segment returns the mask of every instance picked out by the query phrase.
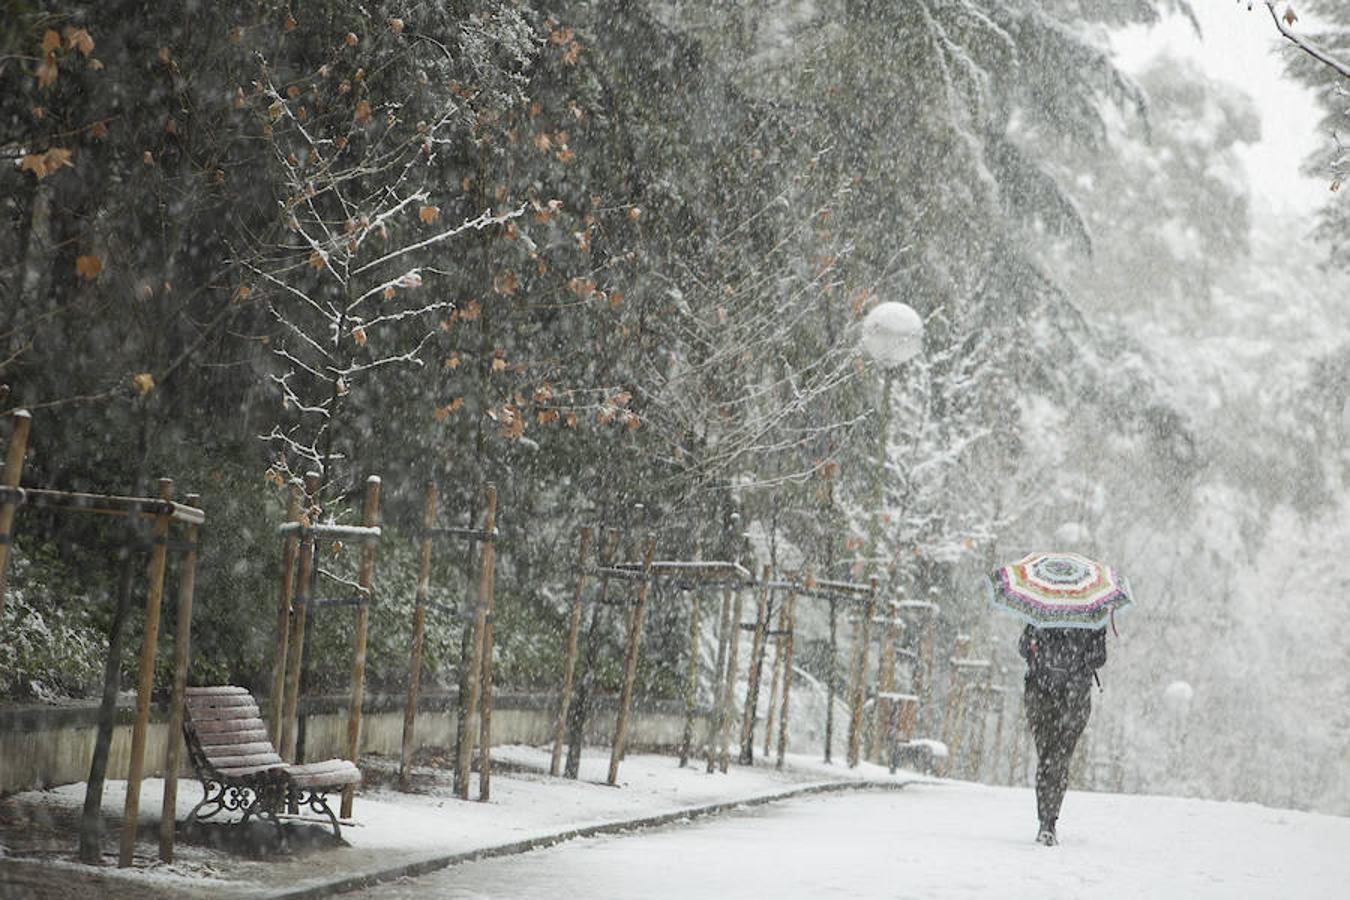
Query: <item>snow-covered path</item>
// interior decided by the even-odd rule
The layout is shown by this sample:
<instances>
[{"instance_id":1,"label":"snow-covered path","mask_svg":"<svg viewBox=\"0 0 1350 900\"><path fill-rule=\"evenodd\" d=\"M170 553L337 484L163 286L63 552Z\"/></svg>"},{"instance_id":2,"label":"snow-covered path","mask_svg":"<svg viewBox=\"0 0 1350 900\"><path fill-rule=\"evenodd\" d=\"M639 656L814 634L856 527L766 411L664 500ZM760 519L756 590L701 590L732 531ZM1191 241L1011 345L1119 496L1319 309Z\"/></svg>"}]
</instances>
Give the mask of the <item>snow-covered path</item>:
<instances>
[{"instance_id":1,"label":"snow-covered path","mask_svg":"<svg viewBox=\"0 0 1350 900\"><path fill-rule=\"evenodd\" d=\"M1146 796L1070 793L1061 818L1061 847L1034 846L1034 800L1029 790L945 783L910 786L901 791L808 798L652 832L575 841L521 856L469 864L360 893L366 900L425 900L429 898L546 898L553 900L615 900L619 898L787 900L826 898L1188 898L1344 898L1350 881L1350 819L1238 804Z\"/></svg>"}]
</instances>

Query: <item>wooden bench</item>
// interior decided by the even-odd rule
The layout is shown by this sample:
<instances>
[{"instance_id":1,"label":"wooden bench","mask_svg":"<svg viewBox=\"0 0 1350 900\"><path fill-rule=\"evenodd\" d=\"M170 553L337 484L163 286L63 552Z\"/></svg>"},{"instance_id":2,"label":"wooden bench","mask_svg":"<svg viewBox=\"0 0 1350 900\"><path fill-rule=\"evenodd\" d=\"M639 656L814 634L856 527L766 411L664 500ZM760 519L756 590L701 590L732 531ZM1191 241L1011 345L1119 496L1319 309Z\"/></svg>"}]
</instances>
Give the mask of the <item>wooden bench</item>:
<instances>
[{"instance_id":1,"label":"wooden bench","mask_svg":"<svg viewBox=\"0 0 1350 900\"><path fill-rule=\"evenodd\" d=\"M281 816L288 806L293 812L303 806L328 817L335 837L341 842L340 826L324 795L361 781L360 770L350 761L339 759L304 765L286 765L269 740L257 703L246 688L232 686L187 687L183 728L190 761L203 786L204 797L187 816L186 826L224 812L242 812L241 827L255 816L275 823L284 843Z\"/></svg>"}]
</instances>

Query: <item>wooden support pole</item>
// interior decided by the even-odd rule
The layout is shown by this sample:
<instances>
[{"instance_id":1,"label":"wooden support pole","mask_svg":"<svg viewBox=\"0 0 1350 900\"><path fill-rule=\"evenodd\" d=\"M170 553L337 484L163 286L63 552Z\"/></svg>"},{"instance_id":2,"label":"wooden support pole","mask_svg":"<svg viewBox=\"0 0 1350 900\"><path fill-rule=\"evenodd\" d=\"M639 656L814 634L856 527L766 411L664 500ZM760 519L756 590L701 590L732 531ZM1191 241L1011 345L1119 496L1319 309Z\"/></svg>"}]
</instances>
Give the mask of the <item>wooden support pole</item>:
<instances>
[{"instance_id":1,"label":"wooden support pole","mask_svg":"<svg viewBox=\"0 0 1350 900\"><path fill-rule=\"evenodd\" d=\"M896 689L896 661L900 630L897 624L896 614L893 610L887 618L878 659L877 698L874 721L873 737L869 756L875 761L882 762L883 747L889 744L890 725L894 720L894 702L886 695L893 694Z\"/></svg>"},{"instance_id":2,"label":"wooden support pole","mask_svg":"<svg viewBox=\"0 0 1350 900\"><path fill-rule=\"evenodd\" d=\"M713 710L706 745L706 771L710 774L715 772L720 738L723 728L726 700L726 667L729 645L734 635L731 618L732 612L732 591L723 589L718 635L719 637L713 677Z\"/></svg>"},{"instance_id":3,"label":"wooden support pole","mask_svg":"<svg viewBox=\"0 0 1350 900\"><path fill-rule=\"evenodd\" d=\"M291 610L294 593L295 566L300 538L294 533L288 533L283 540L281 583L278 606L270 700L269 721L270 736L279 743L284 702ZM289 523L299 521L302 492L300 483L293 481L290 485L286 516Z\"/></svg>"},{"instance_id":4,"label":"wooden support pole","mask_svg":"<svg viewBox=\"0 0 1350 900\"><path fill-rule=\"evenodd\" d=\"M597 600L593 605L587 629L581 676L577 686L576 700L569 711L568 736L568 751L564 769L564 777L575 780L579 775L585 724L588 717L591 688L595 677L596 661L599 650L601 630L607 618L606 612L610 579L608 574L601 575ZM601 557L602 565L606 570L612 565L619 546L620 535L617 529L607 529Z\"/></svg>"},{"instance_id":5,"label":"wooden support pole","mask_svg":"<svg viewBox=\"0 0 1350 900\"><path fill-rule=\"evenodd\" d=\"M415 727L420 691L420 676L426 602L429 596L432 555L432 531L436 522L437 487L434 481L428 481L424 488L422 519L423 534L420 544L419 574L416 589L412 639L410 653L409 678L401 744L399 776L399 788L405 792L409 789L411 764L415 739Z\"/></svg>"},{"instance_id":6,"label":"wooden support pole","mask_svg":"<svg viewBox=\"0 0 1350 900\"><path fill-rule=\"evenodd\" d=\"M700 593L696 589L693 593L690 614L689 651L688 668L685 689L685 715L679 757L679 767L687 767L692 748L695 714L697 705L700 623Z\"/></svg>"},{"instance_id":7,"label":"wooden support pole","mask_svg":"<svg viewBox=\"0 0 1350 900\"><path fill-rule=\"evenodd\" d=\"M175 631L173 680L170 698L170 714L165 759L163 800L161 809L159 854L162 861L168 863L173 861L177 810L177 787L183 737L184 702L190 646L192 611L195 589L195 577L198 551L199 525L188 524L185 534L187 546L183 554L179 575ZM200 495L188 494L185 499L189 506L200 507Z\"/></svg>"},{"instance_id":8,"label":"wooden support pole","mask_svg":"<svg viewBox=\"0 0 1350 900\"><path fill-rule=\"evenodd\" d=\"M312 534L304 531L297 549L298 560L295 591L287 660L287 668L278 752L286 760L295 762L298 735L299 697L304 651L304 643L312 583L314 556L314 542ZM307 473L305 483L307 500L311 508L320 486L318 473Z\"/></svg>"},{"instance_id":9,"label":"wooden support pole","mask_svg":"<svg viewBox=\"0 0 1350 900\"><path fill-rule=\"evenodd\" d=\"M738 587L734 593L734 607L730 630L726 679L722 697L721 728L718 738L720 771L724 774L728 772L729 767L732 711L735 698L735 688L738 672L738 663L741 625L743 614L743 591Z\"/></svg>"},{"instance_id":10,"label":"wooden support pole","mask_svg":"<svg viewBox=\"0 0 1350 900\"><path fill-rule=\"evenodd\" d=\"M475 743L473 738L481 689L482 660L488 610L488 591L490 587L483 576L486 569L481 567L473 620L466 625L470 630L468 638L469 647L467 673L468 692L463 715L464 732L458 739L459 751L456 770L456 793L462 799L468 799L472 759ZM490 534L495 530L496 502L496 486L488 484L485 491L487 502L483 531ZM485 542L484 551L489 542Z\"/></svg>"},{"instance_id":11,"label":"wooden support pole","mask_svg":"<svg viewBox=\"0 0 1350 900\"><path fill-rule=\"evenodd\" d=\"M791 591L785 603L782 629L785 633L781 639L785 643L784 658L784 674L779 728L777 760L776 767L780 770L784 768L789 732L789 719L795 637L795 623L796 591Z\"/></svg>"},{"instance_id":12,"label":"wooden support pole","mask_svg":"<svg viewBox=\"0 0 1350 900\"><path fill-rule=\"evenodd\" d=\"M757 704L768 620L771 615L771 589L769 585L771 568L766 564L762 570L762 586L759 593L748 672L746 697L742 722L739 762L744 765L753 765L753 731L757 714Z\"/></svg>"},{"instance_id":13,"label":"wooden support pole","mask_svg":"<svg viewBox=\"0 0 1350 900\"><path fill-rule=\"evenodd\" d=\"M612 786L617 783L619 765L624 752L628 722L639 655L646 601L651 582L651 575L656 539L655 534L649 534L646 540L643 556L642 579L639 583L636 602L629 620L624 669L624 675L614 733L607 783Z\"/></svg>"},{"instance_id":14,"label":"wooden support pole","mask_svg":"<svg viewBox=\"0 0 1350 900\"><path fill-rule=\"evenodd\" d=\"M587 576L585 566L592 542L593 530L589 527L584 527L580 530L577 579L569 615L569 625L564 658L563 675L550 766L550 775L558 776L561 770L563 749L574 678L583 608L582 603Z\"/></svg>"},{"instance_id":15,"label":"wooden support pole","mask_svg":"<svg viewBox=\"0 0 1350 900\"><path fill-rule=\"evenodd\" d=\"M857 656L856 679L853 696L848 739L848 750L847 763L850 768L856 767L859 762L866 691L867 658L871 636L872 619L875 614L878 595L878 581L876 576L872 576L863 615L862 630Z\"/></svg>"},{"instance_id":16,"label":"wooden support pole","mask_svg":"<svg viewBox=\"0 0 1350 900\"><path fill-rule=\"evenodd\" d=\"M838 622L838 600L832 596L828 600L829 631L827 672L826 679L826 718L824 730L824 744L823 761L828 764L832 762L833 743L836 671L838 656L837 626Z\"/></svg>"},{"instance_id":17,"label":"wooden support pole","mask_svg":"<svg viewBox=\"0 0 1350 900\"><path fill-rule=\"evenodd\" d=\"M152 547L148 573L149 591L146 604L143 639L138 673L136 718L133 729L119 860L119 867L125 868L132 865L139 817L140 791L144 773L144 758L158 637L159 624L167 557L167 545L171 513L163 511L155 517ZM159 497L166 501L172 500L172 480L162 477L159 482Z\"/></svg>"},{"instance_id":18,"label":"wooden support pole","mask_svg":"<svg viewBox=\"0 0 1350 900\"><path fill-rule=\"evenodd\" d=\"M481 545L482 578L485 585L486 608L481 677L482 684L481 693L479 766L480 770L479 802L487 802L490 798L493 692L493 670L495 619L495 540L487 540ZM493 517L493 525L485 530L489 533L494 531L497 506L497 497L495 485L488 485L488 507Z\"/></svg>"},{"instance_id":19,"label":"wooden support pole","mask_svg":"<svg viewBox=\"0 0 1350 900\"><path fill-rule=\"evenodd\" d=\"M953 664L950 668L949 684L945 699L941 739L949 748L949 763L954 763L956 726L963 701L964 685L959 666ZM956 636L951 661L962 660L969 655L971 637L963 634Z\"/></svg>"},{"instance_id":20,"label":"wooden support pole","mask_svg":"<svg viewBox=\"0 0 1350 900\"><path fill-rule=\"evenodd\" d=\"M774 635L774 659L771 671L771 681L763 747L763 755L767 759L772 751L775 720L779 693L780 671L782 667L785 647L783 637L786 627L786 602L779 609L778 634Z\"/></svg>"},{"instance_id":21,"label":"wooden support pole","mask_svg":"<svg viewBox=\"0 0 1350 900\"><path fill-rule=\"evenodd\" d=\"M7 448L4 468L0 483L7 487L17 488L20 484L31 424L31 414L26 410L17 410L12 414L13 428ZM13 526L17 505L13 500L0 503L0 618L4 613L7 564L14 531Z\"/></svg>"},{"instance_id":22,"label":"wooden support pole","mask_svg":"<svg viewBox=\"0 0 1350 900\"><path fill-rule=\"evenodd\" d=\"M361 601L357 608L357 619L355 627L351 690L347 726L346 758L356 765L359 759L361 722L368 635L369 605L372 599L375 544L371 540L361 544L361 558L358 579ZM381 487L379 476L369 476L366 483L362 523L366 527L373 527L377 524ZM351 819L355 786L347 785L342 791L341 818Z\"/></svg>"}]
</instances>

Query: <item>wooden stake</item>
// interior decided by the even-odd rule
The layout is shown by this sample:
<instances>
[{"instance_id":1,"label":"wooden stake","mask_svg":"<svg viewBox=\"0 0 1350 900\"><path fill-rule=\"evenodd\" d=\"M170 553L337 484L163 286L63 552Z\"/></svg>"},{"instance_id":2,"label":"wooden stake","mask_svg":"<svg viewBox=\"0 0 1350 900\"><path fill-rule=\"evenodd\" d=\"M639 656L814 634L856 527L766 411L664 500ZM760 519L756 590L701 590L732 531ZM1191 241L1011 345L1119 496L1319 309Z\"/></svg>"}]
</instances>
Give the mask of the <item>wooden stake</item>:
<instances>
[{"instance_id":1,"label":"wooden stake","mask_svg":"<svg viewBox=\"0 0 1350 900\"><path fill-rule=\"evenodd\" d=\"M895 693L897 649L899 638L896 615L893 610L888 617L878 662L877 689L877 699L874 717L874 727L870 755L873 760L881 761L883 747L886 743L891 729L889 724L894 720L894 704L892 700L882 695Z\"/></svg>"},{"instance_id":2,"label":"wooden stake","mask_svg":"<svg viewBox=\"0 0 1350 900\"><path fill-rule=\"evenodd\" d=\"M719 768L723 774L727 773L729 768L732 709L734 702L736 678L737 680L741 624L743 613L743 589L737 588L734 593L734 608L730 631L726 680L722 695L721 730L718 736L719 754Z\"/></svg>"},{"instance_id":3,"label":"wooden stake","mask_svg":"<svg viewBox=\"0 0 1350 900\"><path fill-rule=\"evenodd\" d=\"M582 659L582 669L576 692L576 699L569 712L568 735L568 751L563 773L564 777L575 780L579 777L584 730L589 711L591 684L595 676L596 660L599 651L600 633L607 619L606 610L609 586L609 575L601 575L597 600L592 606L586 633L585 650ZM602 565L607 568L612 565L619 545L619 532L612 528L607 530L601 555Z\"/></svg>"},{"instance_id":4,"label":"wooden stake","mask_svg":"<svg viewBox=\"0 0 1350 900\"><path fill-rule=\"evenodd\" d=\"M784 608L785 614L784 618L785 622L783 629L787 633L781 638L785 643L784 676L779 728L777 762L776 767L780 770L784 768L789 729L790 694L791 692L795 638L795 618L796 594L793 590L789 594Z\"/></svg>"},{"instance_id":5,"label":"wooden stake","mask_svg":"<svg viewBox=\"0 0 1350 900\"><path fill-rule=\"evenodd\" d=\"M159 624L167 557L167 543L171 516L170 512L161 512L155 519L148 577L149 584L137 686L137 710L133 733L118 867L126 868L132 865L139 815L140 791L144 773L144 758L158 637ZM172 479L161 478L159 482L159 497L167 501L172 499Z\"/></svg>"},{"instance_id":6,"label":"wooden stake","mask_svg":"<svg viewBox=\"0 0 1350 900\"><path fill-rule=\"evenodd\" d=\"M771 613L769 583L771 568L766 564L762 571L762 585L758 599L748 672L746 697L742 725L739 762L744 765L753 765L753 731L756 718L759 687L764 651L765 633Z\"/></svg>"},{"instance_id":7,"label":"wooden stake","mask_svg":"<svg viewBox=\"0 0 1350 900\"><path fill-rule=\"evenodd\" d=\"M279 742L284 701L291 607L294 596L294 572L299 543L299 539L295 533L288 533L283 542L282 573L280 594L278 606L270 701L269 726L272 739ZM288 522L299 521L302 492L300 484L293 481L290 486L286 517Z\"/></svg>"},{"instance_id":8,"label":"wooden stake","mask_svg":"<svg viewBox=\"0 0 1350 900\"><path fill-rule=\"evenodd\" d=\"M304 657L304 642L312 582L314 555L314 542L312 534L303 532L297 549L298 567L291 619L291 630L288 646L287 669L281 719L279 753L286 761L295 762L298 731L298 710L301 675ZM320 475L314 471L305 475L305 503L308 508L301 514L307 519L311 518L321 484Z\"/></svg>"},{"instance_id":9,"label":"wooden stake","mask_svg":"<svg viewBox=\"0 0 1350 900\"><path fill-rule=\"evenodd\" d=\"M959 667L952 665L948 690L945 697L943 721L941 736L942 740L949 748L949 761L954 762L954 731L960 707L963 700L964 683L959 673ZM955 640L951 660L965 659L969 651L970 639L968 635L958 635Z\"/></svg>"},{"instance_id":10,"label":"wooden stake","mask_svg":"<svg viewBox=\"0 0 1350 900\"><path fill-rule=\"evenodd\" d=\"M495 541L490 540L483 542L482 551L483 580L485 584L486 608L482 669L480 676L482 681L481 696L479 764L480 769L479 802L487 802L490 798L493 690L493 668L495 617ZM488 508L493 511L494 527L486 530L492 532L495 528L495 516L497 501L495 485L488 485Z\"/></svg>"},{"instance_id":11,"label":"wooden stake","mask_svg":"<svg viewBox=\"0 0 1350 900\"><path fill-rule=\"evenodd\" d=\"M586 560L590 551L593 533L591 527L583 527L580 531L577 580L569 616L569 627L566 646L558 715L555 725L553 746L550 764L550 775L557 777L561 770L563 748L573 685L583 607L582 603L586 578Z\"/></svg>"},{"instance_id":12,"label":"wooden stake","mask_svg":"<svg viewBox=\"0 0 1350 900\"><path fill-rule=\"evenodd\" d=\"M174 649L174 672L170 700L170 715L167 739L163 797L160 826L160 859L167 863L173 861L177 807L176 803L178 774L183 743L182 730L184 715L184 699L187 676L199 530L197 524L189 524L186 530L187 547L182 560L179 578ZM188 506L199 507L200 495L188 494L185 499Z\"/></svg>"},{"instance_id":13,"label":"wooden stake","mask_svg":"<svg viewBox=\"0 0 1350 900\"><path fill-rule=\"evenodd\" d=\"M467 668L468 696L464 712L464 732L459 741L459 753L457 765L456 792L461 799L468 799L471 768L474 746L473 735L480 693L484 639L488 609L488 593L490 586L485 577L487 567L481 567L474 618L469 625L469 664ZM487 503L483 530L489 534L495 532L496 502L496 490L494 485L488 484L485 491ZM492 542L485 542L481 552L485 552Z\"/></svg>"},{"instance_id":14,"label":"wooden stake","mask_svg":"<svg viewBox=\"0 0 1350 900\"><path fill-rule=\"evenodd\" d=\"M0 483L7 487L19 488L31 423L31 414L26 410L17 410L12 415L14 423L6 454L5 465ZM4 613L7 564L14 530L13 525L18 503L8 501L0 504L0 619Z\"/></svg>"},{"instance_id":15,"label":"wooden stake","mask_svg":"<svg viewBox=\"0 0 1350 900\"><path fill-rule=\"evenodd\" d=\"M649 534L646 541L643 558L642 579L639 583L636 602L629 620L623 682L615 728L607 783L612 786L617 783L618 769L625 747L626 734L640 647L646 600L651 581L651 575L656 539L655 534Z\"/></svg>"},{"instance_id":16,"label":"wooden stake","mask_svg":"<svg viewBox=\"0 0 1350 900\"><path fill-rule=\"evenodd\" d=\"M706 772L710 774L715 772L719 746L725 714L726 666L729 647L732 636L732 590L723 589L718 633L719 637L713 679L713 709L706 745Z\"/></svg>"},{"instance_id":17,"label":"wooden stake","mask_svg":"<svg viewBox=\"0 0 1350 900\"><path fill-rule=\"evenodd\" d=\"M421 659L424 627L425 607L429 594L432 554L432 530L435 526L436 518L437 488L434 481L429 481L425 484L422 522L423 534L420 544L420 557L418 581L416 587L412 642L410 651L409 680L401 744L399 784L401 790L408 791L415 735L415 726L419 699Z\"/></svg>"},{"instance_id":18,"label":"wooden stake","mask_svg":"<svg viewBox=\"0 0 1350 900\"><path fill-rule=\"evenodd\" d=\"M847 761L850 768L856 767L859 761L866 689L867 658L871 636L872 619L875 615L878 593L878 581L876 576L872 576L864 610L860 643L857 655L857 675L852 703L848 741L848 754Z\"/></svg>"},{"instance_id":19,"label":"wooden stake","mask_svg":"<svg viewBox=\"0 0 1350 900\"><path fill-rule=\"evenodd\" d=\"M695 589L692 599L690 615L690 632L688 670L685 688L685 718L679 757L679 767L687 767L692 746L698 687L698 677L700 622L700 593Z\"/></svg>"},{"instance_id":20,"label":"wooden stake","mask_svg":"<svg viewBox=\"0 0 1350 900\"><path fill-rule=\"evenodd\" d=\"M347 725L347 758L354 764L358 763L360 748L360 735L368 634L369 606L372 598L375 543L366 540L361 546L361 560L358 578L361 601L358 606L351 683L351 695ZM377 523L382 480L377 476L367 478L362 523L364 527L374 527ZM341 818L351 819L355 786L347 785L342 792Z\"/></svg>"},{"instance_id":21,"label":"wooden stake","mask_svg":"<svg viewBox=\"0 0 1350 900\"><path fill-rule=\"evenodd\" d=\"M771 682L764 737L763 754L767 760L772 750L775 720L777 712L779 684L784 651L784 647L781 634L785 629L786 603L779 608L779 626L777 630L780 634L774 636L774 659L771 670Z\"/></svg>"}]
</instances>

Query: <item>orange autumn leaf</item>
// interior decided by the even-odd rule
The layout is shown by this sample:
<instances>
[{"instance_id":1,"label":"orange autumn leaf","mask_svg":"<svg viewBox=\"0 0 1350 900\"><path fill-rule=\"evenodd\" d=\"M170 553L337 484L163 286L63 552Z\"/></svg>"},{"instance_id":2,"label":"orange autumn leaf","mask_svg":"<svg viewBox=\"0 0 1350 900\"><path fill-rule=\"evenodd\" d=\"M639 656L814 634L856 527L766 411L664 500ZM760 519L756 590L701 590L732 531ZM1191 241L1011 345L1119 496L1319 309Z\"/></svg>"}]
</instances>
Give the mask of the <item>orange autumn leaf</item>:
<instances>
[{"instance_id":1,"label":"orange autumn leaf","mask_svg":"<svg viewBox=\"0 0 1350 900\"><path fill-rule=\"evenodd\" d=\"M144 396L153 391L155 384L153 376L148 372L143 372L132 377L132 386L140 396Z\"/></svg>"},{"instance_id":2,"label":"orange autumn leaf","mask_svg":"<svg viewBox=\"0 0 1350 900\"><path fill-rule=\"evenodd\" d=\"M457 369L462 363L462 362L459 352L455 352L445 359L444 368L450 370Z\"/></svg>"},{"instance_id":3,"label":"orange autumn leaf","mask_svg":"<svg viewBox=\"0 0 1350 900\"><path fill-rule=\"evenodd\" d=\"M577 417L575 413L568 412L564 419L564 424L569 428L576 428L577 424Z\"/></svg>"},{"instance_id":4,"label":"orange autumn leaf","mask_svg":"<svg viewBox=\"0 0 1350 900\"><path fill-rule=\"evenodd\" d=\"M436 422L445 422L448 418L450 414L450 409L448 405L444 406L436 406L433 412L433 417Z\"/></svg>"},{"instance_id":5,"label":"orange autumn leaf","mask_svg":"<svg viewBox=\"0 0 1350 900\"><path fill-rule=\"evenodd\" d=\"M96 255L82 255L77 257L76 262L76 271L78 275L89 281L96 279L103 269L103 264L101 258Z\"/></svg>"},{"instance_id":6,"label":"orange autumn leaf","mask_svg":"<svg viewBox=\"0 0 1350 900\"><path fill-rule=\"evenodd\" d=\"M537 423L541 425L547 425L559 421L561 416L558 410L554 409L546 409L538 412L537 417Z\"/></svg>"},{"instance_id":7,"label":"orange autumn leaf","mask_svg":"<svg viewBox=\"0 0 1350 900\"><path fill-rule=\"evenodd\" d=\"M401 34L405 25L401 18L391 18L388 22L389 27L392 32L396 34Z\"/></svg>"},{"instance_id":8,"label":"orange autumn leaf","mask_svg":"<svg viewBox=\"0 0 1350 900\"><path fill-rule=\"evenodd\" d=\"M366 333L363 327L357 326L351 331L353 339L358 346L364 347L367 342L367 338Z\"/></svg>"},{"instance_id":9,"label":"orange autumn leaf","mask_svg":"<svg viewBox=\"0 0 1350 900\"><path fill-rule=\"evenodd\" d=\"M319 250L313 251L308 260L308 264L317 271L325 268L327 263L324 255Z\"/></svg>"},{"instance_id":10,"label":"orange autumn leaf","mask_svg":"<svg viewBox=\"0 0 1350 900\"><path fill-rule=\"evenodd\" d=\"M96 45L87 30L83 28L69 30L64 43L68 49L74 49L87 58Z\"/></svg>"},{"instance_id":11,"label":"orange autumn leaf","mask_svg":"<svg viewBox=\"0 0 1350 900\"><path fill-rule=\"evenodd\" d=\"M371 108L370 103L366 100L362 99L356 104L355 113L355 122L359 125L364 125L370 121L371 117Z\"/></svg>"},{"instance_id":12,"label":"orange autumn leaf","mask_svg":"<svg viewBox=\"0 0 1350 900\"><path fill-rule=\"evenodd\" d=\"M429 225L434 223L438 220L440 213L439 207L431 205L421 207L418 214L421 222Z\"/></svg>"},{"instance_id":13,"label":"orange autumn leaf","mask_svg":"<svg viewBox=\"0 0 1350 900\"><path fill-rule=\"evenodd\" d=\"M54 56L49 55L38 66L36 72L37 83L40 88L45 88L49 87L56 81L59 74L59 69Z\"/></svg>"},{"instance_id":14,"label":"orange autumn leaf","mask_svg":"<svg viewBox=\"0 0 1350 900\"><path fill-rule=\"evenodd\" d=\"M283 26L284 30L288 33L294 31L298 24L296 20L290 12L288 12L284 21Z\"/></svg>"},{"instance_id":15,"label":"orange autumn leaf","mask_svg":"<svg viewBox=\"0 0 1350 900\"><path fill-rule=\"evenodd\" d=\"M493 373L498 373L503 372L507 369L507 364L503 355L501 355L501 351L499 351L494 357L491 364L491 369Z\"/></svg>"},{"instance_id":16,"label":"orange autumn leaf","mask_svg":"<svg viewBox=\"0 0 1350 900\"><path fill-rule=\"evenodd\" d=\"M63 167L74 165L71 161L72 153L69 149L54 147L42 154L33 154L25 155L21 161L21 170L33 172L36 178L41 179L53 174Z\"/></svg>"}]
</instances>

